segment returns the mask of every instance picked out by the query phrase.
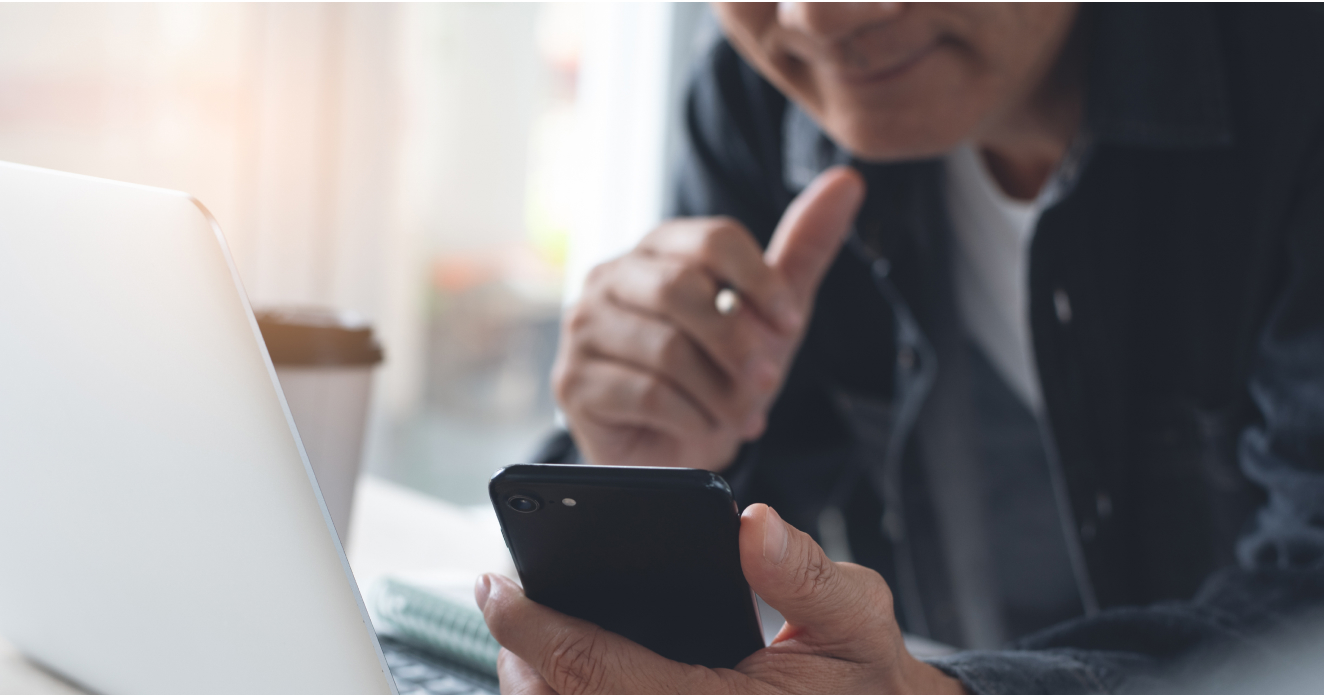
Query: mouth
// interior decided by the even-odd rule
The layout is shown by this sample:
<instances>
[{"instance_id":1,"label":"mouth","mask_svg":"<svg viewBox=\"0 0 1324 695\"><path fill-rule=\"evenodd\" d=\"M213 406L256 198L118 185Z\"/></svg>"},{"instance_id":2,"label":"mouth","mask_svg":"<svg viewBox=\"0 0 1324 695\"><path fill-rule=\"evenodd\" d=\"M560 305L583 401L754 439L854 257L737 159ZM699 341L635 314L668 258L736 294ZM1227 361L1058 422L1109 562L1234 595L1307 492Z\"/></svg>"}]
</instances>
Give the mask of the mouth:
<instances>
[{"instance_id":1,"label":"mouth","mask_svg":"<svg viewBox=\"0 0 1324 695\"><path fill-rule=\"evenodd\" d=\"M865 72L848 68L838 70L839 79L848 85L862 87L875 85L896 79L911 71L925 59L937 51L941 46L941 40L935 40L920 49L911 53L899 61L881 69Z\"/></svg>"}]
</instances>

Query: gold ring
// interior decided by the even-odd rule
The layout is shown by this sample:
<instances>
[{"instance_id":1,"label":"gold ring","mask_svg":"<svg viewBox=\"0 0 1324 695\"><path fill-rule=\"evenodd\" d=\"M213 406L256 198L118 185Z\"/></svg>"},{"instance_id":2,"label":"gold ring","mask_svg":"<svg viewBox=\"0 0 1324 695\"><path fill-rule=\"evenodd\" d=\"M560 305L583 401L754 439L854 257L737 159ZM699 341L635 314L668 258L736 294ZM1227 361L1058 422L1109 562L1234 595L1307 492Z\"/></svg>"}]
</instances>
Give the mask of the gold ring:
<instances>
[{"instance_id":1,"label":"gold ring","mask_svg":"<svg viewBox=\"0 0 1324 695\"><path fill-rule=\"evenodd\" d=\"M728 316L735 313L739 310L741 303L740 295L732 288L728 287L723 287L716 294L714 300L714 305L718 313L724 316Z\"/></svg>"}]
</instances>

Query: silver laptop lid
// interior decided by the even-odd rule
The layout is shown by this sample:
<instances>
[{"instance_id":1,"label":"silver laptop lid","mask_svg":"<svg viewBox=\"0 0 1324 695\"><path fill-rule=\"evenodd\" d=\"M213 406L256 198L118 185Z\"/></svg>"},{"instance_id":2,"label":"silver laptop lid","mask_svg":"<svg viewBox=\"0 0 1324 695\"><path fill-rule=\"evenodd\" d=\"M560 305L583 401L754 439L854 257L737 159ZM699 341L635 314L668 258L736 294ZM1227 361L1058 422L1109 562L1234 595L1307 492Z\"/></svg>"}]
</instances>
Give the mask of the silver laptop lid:
<instances>
[{"instance_id":1,"label":"silver laptop lid","mask_svg":"<svg viewBox=\"0 0 1324 695\"><path fill-rule=\"evenodd\" d=\"M199 203L180 193L0 163L0 633L33 659L104 695L313 693L354 695L395 692L368 619L313 478L219 229Z\"/></svg>"}]
</instances>

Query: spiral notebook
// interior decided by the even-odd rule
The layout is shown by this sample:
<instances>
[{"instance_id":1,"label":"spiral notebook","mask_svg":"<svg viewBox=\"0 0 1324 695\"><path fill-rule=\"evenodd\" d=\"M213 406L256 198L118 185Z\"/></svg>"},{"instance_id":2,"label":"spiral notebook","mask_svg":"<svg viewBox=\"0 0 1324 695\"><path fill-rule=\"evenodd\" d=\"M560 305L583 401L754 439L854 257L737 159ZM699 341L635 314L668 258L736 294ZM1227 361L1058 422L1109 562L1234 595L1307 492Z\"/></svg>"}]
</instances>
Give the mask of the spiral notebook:
<instances>
[{"instance_id":1,"label":"spiral notebook","mask_svg":"<svg viewBox=\"0 0 1324 695\"><path fill-rule=\"evenodd\" d=\"M367 599L378 630L421 651L495 682L497 655L501 647L488 631L481 612L473 601L472 577L446 574L437 576L401 577L386 576L373 584ZM907 633L903 636L908 649L916 658L927 659L950 655L958 651L953 647ZM759 598L766 640L771 641L782 625L783 617Z\"/></svg>"},{"instance_id":2,"label":"spiral notebook","mask_svg":"<svg viewBox=\"0 0 1324 695\"><path fill-rule=\"evenodd\" d=\"M472 582L429 581L387 576L374 583L369 593L368 602L379 630L432 655L492 678L496 678L496 661L500 646L488 631L481 612L474 603Z\"/></svg>"}]
</instances>

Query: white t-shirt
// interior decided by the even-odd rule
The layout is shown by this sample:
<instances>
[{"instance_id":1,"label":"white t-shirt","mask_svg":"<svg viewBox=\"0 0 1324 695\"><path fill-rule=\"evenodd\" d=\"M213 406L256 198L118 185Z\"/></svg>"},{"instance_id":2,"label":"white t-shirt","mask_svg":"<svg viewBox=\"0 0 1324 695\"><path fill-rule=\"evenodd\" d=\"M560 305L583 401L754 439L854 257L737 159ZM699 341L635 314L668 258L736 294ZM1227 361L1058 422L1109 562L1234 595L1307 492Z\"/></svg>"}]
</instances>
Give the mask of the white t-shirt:
<instances>
[{"instance_id":1,"label":"white t-shirt","mask_svg":"<svg viewBox=\"0 0 1324 695\"><path fill-rule=\"evenodd\" d=\"M953 229L953 269L958 310L965 328L1012 389L1033 412L1040 410L1041 391L1033 356L1028 310L1028 279L1029 249L1035 226L1044 206L1044 195L1031 202L1018 201L1007 196L992 177L978 152L969 145L962 145L948 155L945 161L946 204Z\"/></svg>"}]
</instances>

